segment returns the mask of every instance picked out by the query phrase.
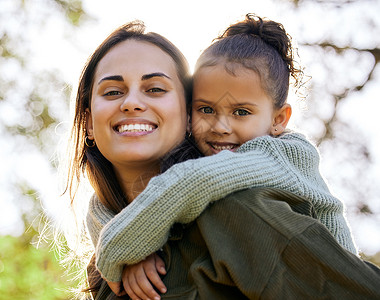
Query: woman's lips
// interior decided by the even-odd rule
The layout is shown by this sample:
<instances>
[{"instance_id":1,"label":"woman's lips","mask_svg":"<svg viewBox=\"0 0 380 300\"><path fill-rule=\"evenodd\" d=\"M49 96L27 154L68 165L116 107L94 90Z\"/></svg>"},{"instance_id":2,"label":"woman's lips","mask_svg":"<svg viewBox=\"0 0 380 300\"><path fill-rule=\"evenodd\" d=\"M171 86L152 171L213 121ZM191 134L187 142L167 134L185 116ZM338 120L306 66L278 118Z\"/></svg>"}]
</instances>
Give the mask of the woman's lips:
<instances>
[{"instance_id":1,"label":"woman's lips","mask_svg":"<svg viewBox=\"0 0 380 300\"><path fill-rule=\"evenodd\" d=\"M156 128L153 125L149 124L127 124L119 126L116 128L119 133L130 132L143 132L152 131Z\"/></svg>"},{"instance_id":2,"label":"woman's lips","mask_svg":"<svg viewBox=\"0 0 380 300\"><path fill-rule=\"evenodd\" d=\"M120 122L119 122L114 126L113 127L116 132L120 134L127 135L143 135L148 134L154 131L158 126L152 122L151 122L147 120L124 120Z\"/></svg>"}]
</instances>

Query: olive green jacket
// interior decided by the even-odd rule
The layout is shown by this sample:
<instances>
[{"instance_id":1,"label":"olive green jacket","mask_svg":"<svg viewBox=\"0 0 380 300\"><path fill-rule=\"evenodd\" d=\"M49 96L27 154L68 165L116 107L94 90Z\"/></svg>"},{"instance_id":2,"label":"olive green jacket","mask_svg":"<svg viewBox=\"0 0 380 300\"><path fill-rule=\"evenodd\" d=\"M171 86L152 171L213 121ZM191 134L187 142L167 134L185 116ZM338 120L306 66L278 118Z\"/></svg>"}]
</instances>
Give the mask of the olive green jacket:
<instances>
[{"instance_id":1,"label":"olive green jacket","mask_svg":"<svg viewBox=\"0 0 380 300\"><path fill-rule=\"evenodd\" d=\"M271 188L256 188L235 193L209 206L197 220L187 225L179 225L173 228L170 239L161 252L166 264L167 274L163 279L168 291L161 299L202 299L206 300L245 299L380 299L380 269L362 260L340 246L324 225L315 219L312 204L303 198L290 193ZM97 299L115 299L105 287L98 294Z\"/></svg>"}]
</instances>

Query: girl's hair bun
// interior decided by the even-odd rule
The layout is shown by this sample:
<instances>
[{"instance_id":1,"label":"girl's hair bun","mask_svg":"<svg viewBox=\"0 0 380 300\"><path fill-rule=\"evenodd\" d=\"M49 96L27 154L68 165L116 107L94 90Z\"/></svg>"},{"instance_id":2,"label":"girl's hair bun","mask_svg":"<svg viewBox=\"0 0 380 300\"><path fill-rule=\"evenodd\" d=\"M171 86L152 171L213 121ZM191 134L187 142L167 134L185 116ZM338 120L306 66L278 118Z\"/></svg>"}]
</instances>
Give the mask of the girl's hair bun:
<instances>
[{"instance_id":1,"label":"girl's hair bun","mask_svg":"<svg viewBox=\"0 0 380 300\"><path fill-rule=\"evenodd\" d=\"M220 39L229 36L244 34L255 36L262 39L266 43L274 48L281 56L286 62L289 62L289 58L288 55L291 50L291 39L287 34L282 24L269 20L264 20L254 14L250 13L245 16L245 20L241 22L235 24L226 29L223 34L217 38Z\"/></svg>"},{"instance_id":2,"label":"girl's hair bun","mask_svg":"<svg viewBox=\"0 0 380 300\"><path fill-rule=\"evenodd\" d=\"M252 13L248 13L243 21L234 24L228 27L216 40L220 40L224 38L236 35L246 35L259 38L265 43L276 50L286 64L290 74L295 80L295 86L299 86L301 83L303 75L303 71L294 65L294 51L297 49L293 49L291 37L287 34L283 25L277 22L259 17Z\"/></svg>"},{"instance_id":3,"label":"girl's hair bun","mask_svg":"<svg viewBox=\"0 0 380 300\"><path fill-rule=\"evenodd\" d=\"M200 68L210 66L215 66L219 64L223 64L228 73L234 74L235 68L241 66L257 73L261 78L263 87L268 94L274 101L275 107L282 107L286 101L288 94L290 83L297 90L302 85L303 71L295 60L293 55L297 54L296 49L293 49L291 38L286 32L282 24L274 21L259 17L253 14L247 14L243 20L231 25L218 37L214 41L209 47L205 49L197 61L195 69L195 75Z\"/></svg>"},{"instance_id":4,"label":"girl's hair bun","mask_svg":"<svg viewBox=\"0 0 380 300\"><path fill-rule=\"evenodd\" d=\"M262 18L250 13L251 14L247 14L244 21L232 25L224 31L224 33L218 38L223 38L227 36L230 36L240 34L249 34L256 35L260 37L262 37L263 27L263 22Z\"/></svg>"}]
</instances>

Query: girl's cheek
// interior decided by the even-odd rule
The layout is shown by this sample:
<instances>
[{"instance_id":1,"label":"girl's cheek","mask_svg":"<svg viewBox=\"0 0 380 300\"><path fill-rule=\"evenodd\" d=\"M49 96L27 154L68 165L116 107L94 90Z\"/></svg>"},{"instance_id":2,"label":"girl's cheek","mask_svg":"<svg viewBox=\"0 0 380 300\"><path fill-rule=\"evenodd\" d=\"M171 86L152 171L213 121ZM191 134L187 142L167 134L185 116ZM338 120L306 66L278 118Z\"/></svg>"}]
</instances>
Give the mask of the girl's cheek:
<instances>
[{"instance_id":1,"label":"girl's cheek","mask_svg":"<svg viewBox=\"0 0 380 300\"><path fill-rule=\"evenodd\" d=\"M198 135L202 134L203 131L205 131L205 121L200 118L195 117L192 121L192 131L193 135Z\"/></svg>"}]
</instances>

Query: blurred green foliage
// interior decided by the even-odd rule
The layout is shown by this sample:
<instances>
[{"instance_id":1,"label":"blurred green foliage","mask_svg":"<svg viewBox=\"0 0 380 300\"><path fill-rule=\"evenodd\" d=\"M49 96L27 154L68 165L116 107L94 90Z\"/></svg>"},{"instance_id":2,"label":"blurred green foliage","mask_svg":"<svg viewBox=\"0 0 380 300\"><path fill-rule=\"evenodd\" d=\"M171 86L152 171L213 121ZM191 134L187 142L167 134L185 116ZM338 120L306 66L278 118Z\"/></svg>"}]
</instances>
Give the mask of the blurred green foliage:
<instances>
[{"instance_id":1,"label":"blurred green foliage","mask_svg":"<svg viewBox=\"0 0 380 300\"><path fill-rule=\"evenodd\" d=\"M42 246L37 249L32 243L28 234L24 234L23 236L19 237L6 236L0 237L0 299L29 300L51 300L70 299L70 287L76 286L68 274L65 275L62 268L57 259L57 252L52 251L46 246Z\"/></svg>"},{"instance_id":2,"label":"blurred green foliage","mask_svg":"<svg viewBox=\"0 0 380 300\"><path fill-rule=\"evenodd\" d=\"M68 21L72 23L72 24L76 26L80 25L81 22L84 17L86 17L86 13L83 9L81 0L53 0L63 11Z\"/></svg>"},{"instance_id":3,"label":"blurred green foliage","mask_svg":"<svg viewBox=\"0 0 380 300\"><path fill-rule=\"evenodd\" d=\"M38 31L46 27L47 18L55 15L55 22L63 22L68 36L79 27L87 16L83 9L81 0L50 0L42 1L40 6L31 0L13 0L0 3L0 24L0 110L8 111L13 117L6 119L0 119L0 133L3 139L15 145L14 150L21 156L25 153L36 150L41 152L49 160L53 168L55 162L51 159L55 150L57 139L55 132L57 126L67 114L70 92L70 88L63 79L59 70L37 70L33 64L33 55L27 29L33 28ZM20 216L26 231L20 236L0 236L0 300L48 300L73 299L80 284L75 267L61 264L67 249L63 238L58 239L47 226L48 220L43 211L38 191L30 183L20 178L13 181L11 174L9 185L12 185L15 198L10 200L20 208ZM12 22L16 17L18 22Z\"/></svg>"}]
</instances>

